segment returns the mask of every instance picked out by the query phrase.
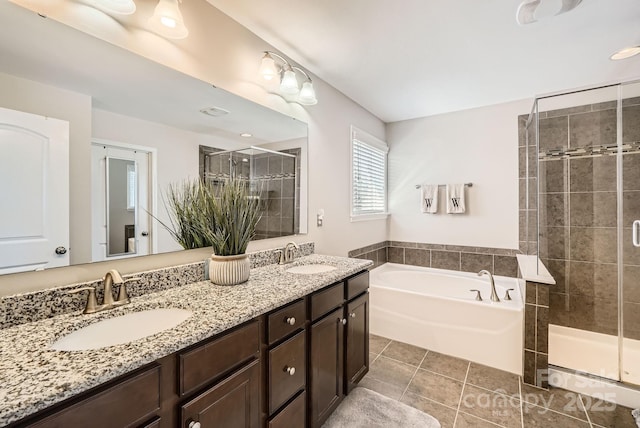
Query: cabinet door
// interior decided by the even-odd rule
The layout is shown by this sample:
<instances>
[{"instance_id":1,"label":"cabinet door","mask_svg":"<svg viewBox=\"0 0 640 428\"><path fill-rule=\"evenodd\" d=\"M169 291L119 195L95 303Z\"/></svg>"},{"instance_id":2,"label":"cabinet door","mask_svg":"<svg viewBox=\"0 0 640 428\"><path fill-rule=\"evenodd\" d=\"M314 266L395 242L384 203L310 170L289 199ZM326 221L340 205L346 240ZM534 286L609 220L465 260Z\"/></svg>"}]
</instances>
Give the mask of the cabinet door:
<instances>
[{"instance_id":1,"label":"cabinet door","mask_svg":"<svg viewBox=\"0 0 640 428\"><path fill-rule=\"evenodd\" d=\"M347 304L347 317L346 336L345 341L346 345L345 356L345 392L348 394L369 370L369 343L368 339L369 331L369 294L367 293Z\"/></svg>"},{"instance_id":2,"label":"cabinet door","mask_svg":"<svg viewBox=\"0 0 640 428\"><path fill-rule=\"evenodd\" d=\"M343 350L344 327L343 322L343 308L340 307L312 325L310 331L310 376L309 380L310 390L310 427L320 427L338 405L343 397L343 363L344 359Z\"/></svg>"},{"instance_id":3,"label":"cabinet door","mask_svg":"<svg viewBox=\"0 0 640 428\"><path fill-rule=\"evenodd\" d=\"M191 422L199 422L202 428L213 427L238 428L258 428L260 423L260 384L261 380L259 360L255 360L229 377L215 385L211 388L182 406L181 413L181 428L188 428Z\"/></svg>"}]
</instances>

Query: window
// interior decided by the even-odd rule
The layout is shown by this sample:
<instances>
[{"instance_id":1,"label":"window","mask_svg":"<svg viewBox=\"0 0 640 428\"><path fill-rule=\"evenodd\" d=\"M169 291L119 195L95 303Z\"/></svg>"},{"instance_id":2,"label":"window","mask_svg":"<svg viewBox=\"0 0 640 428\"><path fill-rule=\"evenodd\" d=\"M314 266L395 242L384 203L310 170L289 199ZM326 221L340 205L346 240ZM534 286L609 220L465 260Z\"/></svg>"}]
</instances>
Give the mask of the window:
<instances>
[{"instance_id":1,"label":"window","mask_svg":"<svg viewBox=\"0 0 640 428\"><path fill-rule=\"evenodd\" d=\"M351 182L352 187L351 206L351 217L352 221L356 220L375 219L386 217L387 213L387 157L388 147L386 143L374 137L367 133L352 126L351 131L351 151L352 155Z\"/></svg>"}]
</instances>

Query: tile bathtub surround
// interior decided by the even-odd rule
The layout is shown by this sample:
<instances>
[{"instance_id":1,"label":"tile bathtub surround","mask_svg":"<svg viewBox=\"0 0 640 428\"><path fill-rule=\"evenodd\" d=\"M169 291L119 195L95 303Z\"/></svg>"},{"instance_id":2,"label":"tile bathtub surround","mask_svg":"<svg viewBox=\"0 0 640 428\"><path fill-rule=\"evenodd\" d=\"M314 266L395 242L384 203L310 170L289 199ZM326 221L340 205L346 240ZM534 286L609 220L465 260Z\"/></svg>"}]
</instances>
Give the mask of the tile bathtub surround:
<instances>
[{"instance_id":1,"label":"tile bathtub surround","mask_svg":"<svg viewBox=\"0 0 640 428\"><path fill-rule=\"evenodd\" d=\"M2 397L0 401L0 427L138 368L144 365L238 325L369 267L371 261L315 255L301 258L300 264L320 263L333 265L337 270L317 275L298 275L286 272L288 266L270 265L253 270L249 282L231 287L214 286L208 281L202 281L138 297L130 304L111 310L89 315L72 313L4 329L0 338L0 381ZM167 306L189 309L194 315L176 327L133 342L102 349L73 352L59 352L48 349L52 342L65 334L97 321L122 314Z\"/></svg>"},{"instance_id":2,"label":"tile bathtub surround","mask_svg":"<svg viewBox=\"0 0 640 428\"><path fill-rule=\"evenodd\" d=\"M445 245L413 242L384 241L379 243L348 252L350 257L365 258L374 261L374 267L387 262L460 271L475 272L485 269L496 275L512 277L517 277L518 268L515 256L520 250Z\"/></svg>"},{"instance_id":3,"label":"tile bathtub surround","mask_svg":"<svg viewBox=\"0 0 640 428\"><path fill-rule=\"evenodd\" d=\"M98 301L102 301L103 291L101 279L88 282L72 284L40 291L0 297L0 329L8 328L17 325L53 317L59 315L83 310L86 300L86 293L70 295L66 293L74 289L90 286L95 288ZM126 275L123 278L140 277L140 280L127 283L127 290L130 297L136 297L205 280L205 262L200 262ZM278 255L274 249L270 249L249 253L252 269L278 263ZM314 242L299 244L299 249L294 250L296 258L310 255L314 253Z\"/></svg>"},{"instance_id":4,"label":"tile bathtub surround","mask_svg":"<svg viewBox=\"0 0 640 428\"><path fill-rule=\"evenodd\" d=\"M630 409L558 388L544 390L524 384L519 376L468 361L370 334L370 371L361 382L360 386L371 389L388 397L402 402L429 414L438 419L443 428L489 428L493 427L516 428L548 426L553 427L595 427L636 428Z\"/></svg>"}]
</instances>

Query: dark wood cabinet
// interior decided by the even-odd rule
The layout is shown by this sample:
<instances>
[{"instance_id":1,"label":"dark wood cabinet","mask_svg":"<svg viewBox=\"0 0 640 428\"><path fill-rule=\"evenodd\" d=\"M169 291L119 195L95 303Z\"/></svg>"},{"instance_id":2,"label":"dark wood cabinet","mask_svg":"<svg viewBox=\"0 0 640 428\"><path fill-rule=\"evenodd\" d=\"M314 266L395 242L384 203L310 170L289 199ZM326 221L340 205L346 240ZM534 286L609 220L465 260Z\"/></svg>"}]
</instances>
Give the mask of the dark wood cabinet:
<instances>
[{"instance_id":1,"label":"dark wood cabinet","mask_svg":"<svg viewBox=\"0 0 640 428\"><path fill-rule=\"evenodd\" d=\"M260 424L260 387L261 381L259 360L255 360L230 376L181 406L180 428L188 428L192 422L199 422L201 427L250 428L258 428Z\"/></svg>"},{"instance_id":2,"label":"dark wood cabinet","mask_svg":"<svg viewBox=\"0 0 640 428\"><path fill-rule=\"evenodd\" d=\"M12 426L47 428L62 428L87 426L101 428L144 426L143 422L150 419L160 408L160 372L158 364L154 364L150 367L144 368L115 381L111 382L98 390L72 404L67 405L61 409L40 418L36 421L25 421L16 423Z\"/></svg>"},{"instance_id":3,"label":"dark wood cabinet","mask_svg":"<svg viewBox=\"0 0 640 428\"><path fill-rule=\"evenodd\" d=\"M347 322L345 336L345 393L348 394L369 370L369 294L366 293L348 302L346 306Z\"/></svg>"},{"instance_id":4,"label":"dark wood cabinet","mask_svg":"<svg viewBox=\"0 0 640 428\"><path fill-rule=\"evenodd\" d=\"M344 327L343 308L340 307L311 325L310 330L310 422L310 427L320 427L339 404L343 397L343 364L344 358L343 343Z\"/></svg>"},{"instance_id":5,"label":"dark wood cabinet","mask_svg":"<svg viewBox=\"0 0 640 428\"><path fill-rule=\"evenodd\" d=\"M89 426L94 427L185 428L214 426L228 428L285 428L320 427L368 370L368 329L369 321L368 272L364 272L329 286L206 340L161 358L155 362L14 423L8 427L60 427Z\"/></svg>"}]
</instances>

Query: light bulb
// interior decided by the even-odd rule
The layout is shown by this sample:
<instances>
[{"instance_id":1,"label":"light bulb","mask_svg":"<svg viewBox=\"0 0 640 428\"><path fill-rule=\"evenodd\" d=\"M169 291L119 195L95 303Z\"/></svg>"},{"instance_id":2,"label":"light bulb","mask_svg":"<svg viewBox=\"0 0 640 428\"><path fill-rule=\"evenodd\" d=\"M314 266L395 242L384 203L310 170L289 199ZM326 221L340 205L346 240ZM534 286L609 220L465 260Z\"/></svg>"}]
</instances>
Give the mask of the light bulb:
<instances>
[{"instance_id":1,"label":"light bulb","mask_svg":"<svg viewBox=\"0 0 640 428\"><path fill-rule=\"evenodd\" d=\"M272 80L278 73L278 71L274 60L269 53L265 53L260 67L259 72L263 78L268 81Z\"/></svg>"},{"instance_id":2,"label":"light bulb","mask_svg":"<svg viewBox=\"0 0 640 428\"><path fill-rule=\"evenodd\" d=\"M188 30L185 25L179 7L178 0L159 0L158 4L155 9L153 16L149 19L148 24L153 31L165 37L175 39L181 39L188 36Z\"/></svg>"},{"instance_id":3,"label":"light bulb","mask_svg":"<svg viewBox=\"0 0 640 428\"><path fill-rule=\"evenodd\" d=\"M305 81L303 84L299 94L298 101L300 104L307 105L314 105L318 103L316 96L313 86L311 81Z\"/></svg>"},{"instance_id":4,"label":"light bulb","mask_svg":"<svg viewBox=\"0 0 640 428\"><path fill-rule=\"evenodd\" d=\"M293 95L298 93L299 89L297 79L294 71L290 68L284 72L283 75L280 86L280 91L284 93L284 94L288 94Z\"/></svg>"}]
</instances>

